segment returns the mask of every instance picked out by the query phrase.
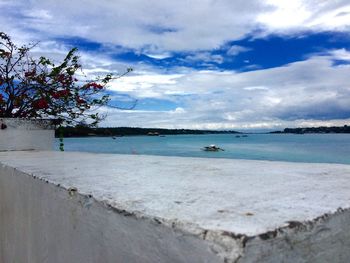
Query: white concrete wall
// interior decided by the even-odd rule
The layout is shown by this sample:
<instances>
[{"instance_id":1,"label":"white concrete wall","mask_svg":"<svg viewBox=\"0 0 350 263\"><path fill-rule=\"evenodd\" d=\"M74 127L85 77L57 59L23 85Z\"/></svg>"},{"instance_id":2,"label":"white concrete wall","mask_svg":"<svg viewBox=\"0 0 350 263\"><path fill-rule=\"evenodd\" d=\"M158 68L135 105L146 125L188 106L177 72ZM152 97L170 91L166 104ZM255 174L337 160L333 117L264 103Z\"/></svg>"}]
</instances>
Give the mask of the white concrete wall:
<instances>
[{"instance_id":1,"label":"white concrete wall","mask_svg":"<svg viewBox=\"0 0 350 263\"><path fill-rule=\"evenodd\" d=\"M221 262L220 258L215 255L206 243L192 235L187 235L182 232L169 229L155 221L137 219L126 211L119 211L109 208L90 197L67 191L54 185L35 179L12 168L1 166L0 171L0 263L136 263L175 262L192 263Z\"/></svg>"},{"instance_id":2,"label":"white concrete wall","mask_svg":"<svg viewBox=\"0 0 350 263\"><path fill-rule=\"evenodd\" d=\"M133 263L164 262L281 263L319 263L348 263L350 256L350 165L315 164L238 160L123 155L58 152L17 152L0 152L0 263Z\"/></svg>"},{"instance_id":3,"label":"white concrete wall","mask_svg":"<svg viewBox=\"0 0 350 263\"><path fill-rule=\"evenodd\" d=\"M0 125L2 124L6 125L6 129L0 129L0 151L28 150L52 150L54 145L54 129L50 121L46 120L32 120L22 119L0 118Z\"/></svg>"}]
</instances>

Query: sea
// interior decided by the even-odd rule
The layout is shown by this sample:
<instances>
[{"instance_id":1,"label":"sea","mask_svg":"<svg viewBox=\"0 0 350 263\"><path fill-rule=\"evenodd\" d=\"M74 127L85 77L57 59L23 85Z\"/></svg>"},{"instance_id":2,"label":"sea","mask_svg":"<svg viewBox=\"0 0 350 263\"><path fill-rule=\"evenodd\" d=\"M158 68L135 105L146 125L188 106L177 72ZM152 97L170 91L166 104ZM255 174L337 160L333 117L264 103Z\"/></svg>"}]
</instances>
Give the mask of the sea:
<instances>
[{"instance_id":1,"label":"sea","mask_svg":"<svg viewBox=\"0 0 350 263\"><path fill-rule=\"evenodd\" d=\"M204 135L178 135L156 136L141 136L103 137L65 138L64 143L65 151L78 151L100 153L146 155L171 156L213 158L246 159L314 163L331 163L350 164L350 134L248 134L244 136L240 134L208 134ZM202 147L214 144L225 150L224 151L212 152L203 151ZM58 149L58 139L54 148Z\"/></svg>"}]
</instances>

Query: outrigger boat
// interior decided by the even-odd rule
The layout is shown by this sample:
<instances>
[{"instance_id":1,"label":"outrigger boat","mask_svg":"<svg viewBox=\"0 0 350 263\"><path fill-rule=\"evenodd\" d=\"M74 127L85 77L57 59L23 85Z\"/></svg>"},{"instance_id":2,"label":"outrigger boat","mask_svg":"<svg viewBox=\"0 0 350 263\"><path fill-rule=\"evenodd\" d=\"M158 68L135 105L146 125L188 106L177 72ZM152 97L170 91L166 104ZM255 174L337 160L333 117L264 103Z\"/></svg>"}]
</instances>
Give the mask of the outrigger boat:
<instances>
[{"instance_id":1,"label":"outrigger boat","mask_svg":"<svg viewBox=\"0 0 350 263\"><path fill-rule=\"evenodd\" d=\"M225 150L221 148L213 144L213 145L206 146L203 148L201 149L204 151L223 151Z\"/></svg>"}]
</instances>

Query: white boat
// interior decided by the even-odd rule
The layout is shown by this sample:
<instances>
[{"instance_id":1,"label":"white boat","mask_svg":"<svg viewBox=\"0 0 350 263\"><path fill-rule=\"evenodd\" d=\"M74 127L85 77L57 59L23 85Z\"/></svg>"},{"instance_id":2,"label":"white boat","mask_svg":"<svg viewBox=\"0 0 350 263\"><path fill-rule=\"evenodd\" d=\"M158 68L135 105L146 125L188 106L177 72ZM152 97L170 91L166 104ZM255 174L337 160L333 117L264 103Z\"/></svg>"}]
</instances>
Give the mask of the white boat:
<instances>
[{"instance_id":1,"label":"white boat","mask_svg":"<svg viewBox=\"0 0 350 263\"><path fill-rule=\"evenodd\" d=\"M225 150L213 144L212 145L206 146L203 148L201 149L204 151L223 151Z\"/></svg>"}]
</instances>

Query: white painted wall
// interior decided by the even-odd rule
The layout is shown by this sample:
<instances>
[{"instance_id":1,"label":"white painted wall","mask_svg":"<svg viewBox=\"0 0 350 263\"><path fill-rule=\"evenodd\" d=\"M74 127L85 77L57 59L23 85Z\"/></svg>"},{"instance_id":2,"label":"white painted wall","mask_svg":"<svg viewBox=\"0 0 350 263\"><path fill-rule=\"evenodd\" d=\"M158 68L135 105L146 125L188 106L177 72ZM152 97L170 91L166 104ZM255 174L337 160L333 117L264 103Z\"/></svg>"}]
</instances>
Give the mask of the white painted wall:
<instances>
[{"instance_id":1,"label":"white painted wall","mask_svg":"<svg viewBox=\"0 0 350 263\"><path fill-rule=\"evenodd\" d=\"M30 150L52 150L54 143L54 131L53 127L50 123L50 121L44 120L10 119L12 118L0 118L0 126L2 124L6 125L7 129L0 129L0 151Z\"/></svg>"},{"instance_id":2,"label":"white painted wall","mask_svg":"<svg viewBox=\"0 0 350 263\"><path fill-rule=\"evenodd\" d=\"M171 157L57 152L26 152L17 151L13 152L0 152L0 263L136 263L171 262L274 263L305 263L347 263L350 256L350 166L334 164L309 164L261 161Z\"/></svg>"},{"instance_id":3,"label":"white painted wall","mask_svg":"<svg viewBox=\"0 0 350 263\"><path fill-rule=\"evenodd\" d=\"M72 193L54 185L31 177L11 168L0 166L0 263L7 263L144 263L167 262L198 263L221 262L220 258L213 253L207 243L191 235L178 231L169 229L155 221L138 219L124 211L118 211L107 207L88 196Z\"/></svg>"}]
</instances>

